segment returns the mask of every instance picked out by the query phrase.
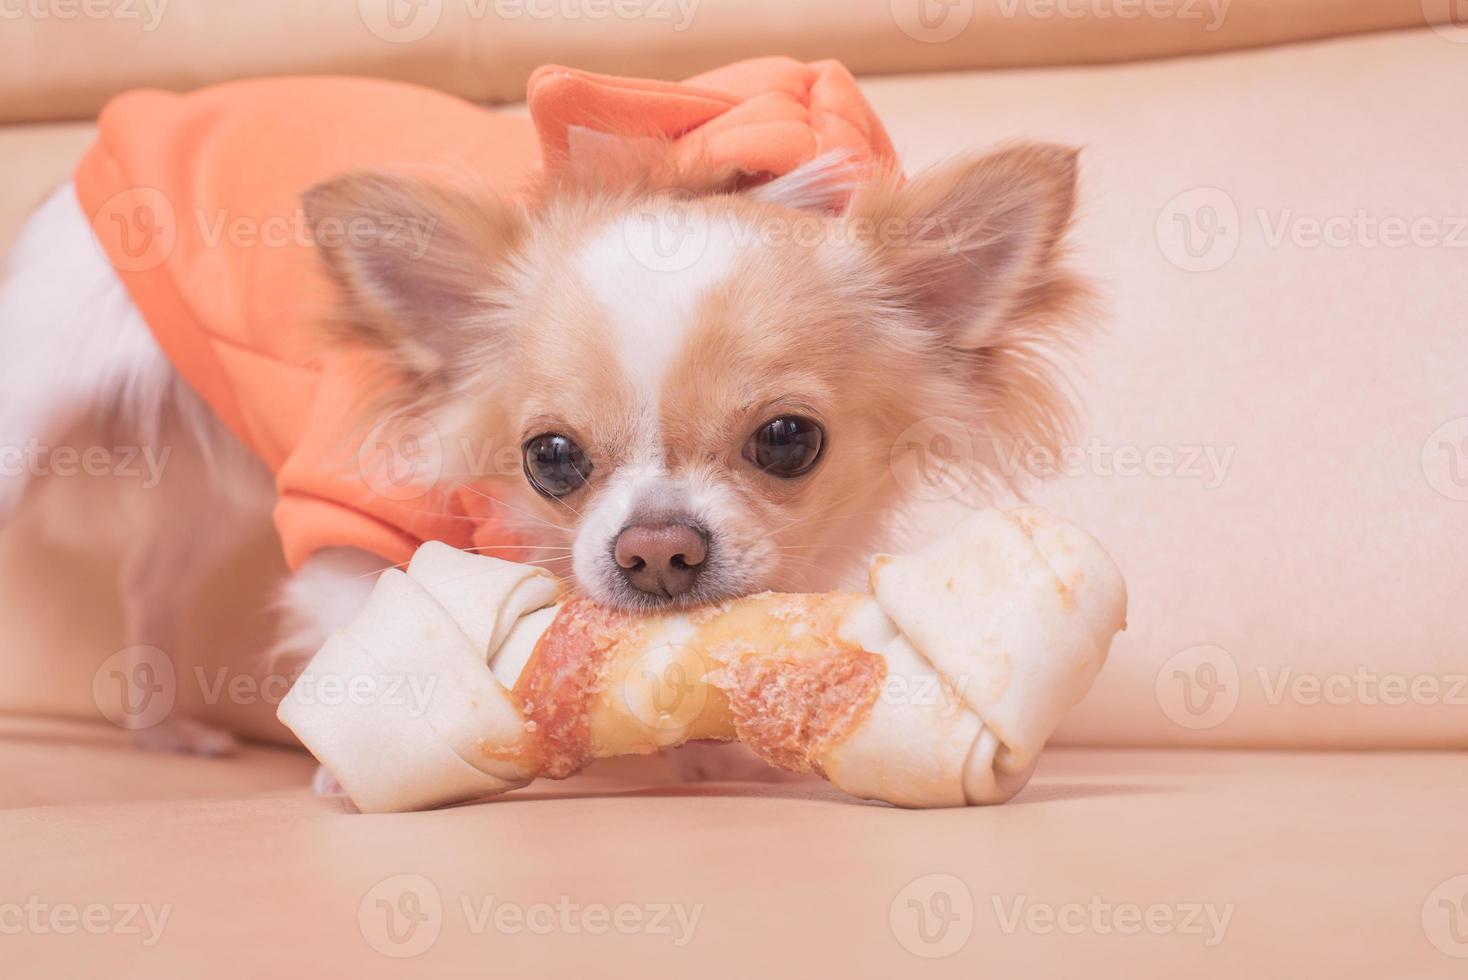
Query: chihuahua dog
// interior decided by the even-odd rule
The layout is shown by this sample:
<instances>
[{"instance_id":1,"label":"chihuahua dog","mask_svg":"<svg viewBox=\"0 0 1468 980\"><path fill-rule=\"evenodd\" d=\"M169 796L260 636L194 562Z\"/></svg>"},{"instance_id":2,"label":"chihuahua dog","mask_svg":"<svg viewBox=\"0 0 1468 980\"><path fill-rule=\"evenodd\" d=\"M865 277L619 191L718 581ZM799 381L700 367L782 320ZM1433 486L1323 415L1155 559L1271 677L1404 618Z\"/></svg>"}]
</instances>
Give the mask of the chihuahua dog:
<instances>
[{"instance_id":1,"label":"chihuahua dog","mask_svg":"<svg viewBox=\"0 0 1468 980\"><path fill-rule=\"evenodd\" d=\"M371 352L401 381L373 410L429 418L448 446L515 446L518 467L478 474L469 458L446 458L441 480L488 485L524 546L507 557L543 563L601 603L643 609L709 603L763 590L819 590L837 586L908 502L894 460L931 419L950 420L973 436L974 488L993 483L997 454L1059 445L1068 417L1054 358L1083 307L1086 288L1063 264L1063 241L1076 199L1076 152L1056 145L1022 144L944 164L914 177L856 171L824 157L776 180L673 172L650 155L634 165L589 167L515 200L383 173L348 174L307 191L302 204L310 225L389 217L435 229L423 254L386 240L316 242L342 300L328 342ZM150 495L123 564L120 584L130 641L168 647L191 597L188 589L231 553L239 532L272 505L271 478L175 373L95 242L70 186L58 190L32 217L12 251L1 294L0 445L46 444L88 417L103 417L124 445L167 446L186 486ZM361 551L320 551L283 585L284 649L307 655L356 613L384 562ZM178 721L147 736L157 746L203 753L227 750L226 735ZM0 520L17 508L27 474L0 476Z\"/></svg>"}]
</instances>

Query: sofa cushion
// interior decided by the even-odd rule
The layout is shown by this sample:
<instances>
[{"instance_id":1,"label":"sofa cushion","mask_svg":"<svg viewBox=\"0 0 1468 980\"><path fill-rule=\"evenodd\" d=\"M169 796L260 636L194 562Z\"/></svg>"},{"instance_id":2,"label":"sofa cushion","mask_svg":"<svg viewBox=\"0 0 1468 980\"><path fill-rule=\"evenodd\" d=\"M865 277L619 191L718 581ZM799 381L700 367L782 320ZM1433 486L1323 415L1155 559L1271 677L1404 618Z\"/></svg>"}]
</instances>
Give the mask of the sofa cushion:
<instances>
[{"instance_id":1,"label":"sofa cushion","mask_svg":"<svg viewBox=\"0 0 1468 980\"><path fill-rule=\"evenodd\" d=\"M75 782L74 802L0 809L0 866L7 870L0 910L7 976L258 976L267 971L323 977L432 976L740 976L773 969L783 976L1069 976L1084 962L1086 977L1460 977L1468 936L1458 908L1468 890L1468 857L1458 845L1468 794L1468 754L1061 750L1045 757L1031 786L1004 807L913 812L855 802L820 783L669 785L665 780L612 782L590 775L447 811L373 816L345 812L340 801L277 788L267 780L295 779L306 757L285 752L215 762L130 752L97 735L30 732L0 728L0 806L16 803L15 781ZM88 784L103 769L122 790L114 802L100 801ZM177 792L187 779L202 784L192 799ZM94 915L94 931L68 917Z\"/></svg>"}]
</instances>

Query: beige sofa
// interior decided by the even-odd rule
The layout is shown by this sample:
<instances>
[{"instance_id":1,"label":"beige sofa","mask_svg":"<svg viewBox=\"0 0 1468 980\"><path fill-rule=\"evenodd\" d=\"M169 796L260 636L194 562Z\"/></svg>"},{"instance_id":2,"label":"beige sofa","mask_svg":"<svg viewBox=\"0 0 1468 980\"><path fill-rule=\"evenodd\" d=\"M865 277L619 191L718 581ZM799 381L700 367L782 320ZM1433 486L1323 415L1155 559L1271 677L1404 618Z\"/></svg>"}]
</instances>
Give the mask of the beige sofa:
<instances>
[{"instance_id":1,"label":"beige sofa","mask_svg":"<svg viewBox=\"0 0 1468 980\"><path fill-rule=\"evenodd\" d=\"M1468 131L1458 121L1468 81L1468 37L1433 2L1236 0L1231 5L958 1L922 19L905 0L703 2L688 20L603 18L431 0L390 21L379 2L232 6L173 0L150 31L124 17L14 17L0 36L1 238L61 178L89 136L87 118L112 90L145 83L184 88L246 73L331 70L409 78L479 98L508 99L539 61L672 76L756 52L846 58L912 167L1008 137L1055 138L1086 146L1076 258L1102 282L1109 313L1075 373L1088 424L1076 449L1032 497L1095 531L1128 574L1132 614L1096 689L1064 725L1031 786L1010 805L986 810L911 812L855 803L816 781L678 784L660 764L606 767L483 805L412 815L364 816L308 791L312 764L271 717L278 679L250 656L270 626L261 610L279 566L267 527L211 590L176 661L179 707L253 739L235 759L141 755L105 720L107 660L120 648L109 548L65 541L65 514L94 495L132 492L118 477L47 480L0 542L0 621L7 623L0 714L0 945L4 976L519 975L1069 976L1457 977L1468 967L1468 440Z\"/></svg>"}]
</instances>

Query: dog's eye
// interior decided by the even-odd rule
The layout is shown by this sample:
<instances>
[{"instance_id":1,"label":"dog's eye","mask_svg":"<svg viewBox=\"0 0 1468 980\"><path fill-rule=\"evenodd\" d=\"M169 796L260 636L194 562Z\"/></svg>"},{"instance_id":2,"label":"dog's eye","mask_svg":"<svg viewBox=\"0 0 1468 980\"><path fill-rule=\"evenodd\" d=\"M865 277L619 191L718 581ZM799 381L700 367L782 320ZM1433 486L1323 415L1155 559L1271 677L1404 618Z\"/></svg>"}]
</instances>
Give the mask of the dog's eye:
<instances>
[{"instance_id":1,"label":"dog's eye","mask_svg":"<svg viewBox=\"0 0 1468 980\"><path fill-rule=\"evenodd\" d=\"M802 475L812 469L820 457L824 441L824 433L819 424L808 418L797 416L786 416L772 419L762 424L749 440L744 455L759 468L775 476L790 478Z\"/></svg>"},{"instance_id":2,"label":"dog's eye","mask_svg":"<svg viewBox=\"0 0 1468 980\"><path fill-rule=\"evenodd\" d=\"M591 462L578 444L564 435L546 432L527 441L524 446L524 466L527 477L534 488L545 496L556 498L567 496L584 484L589 477L592 469Z\"/></svg>"}]
</instances>

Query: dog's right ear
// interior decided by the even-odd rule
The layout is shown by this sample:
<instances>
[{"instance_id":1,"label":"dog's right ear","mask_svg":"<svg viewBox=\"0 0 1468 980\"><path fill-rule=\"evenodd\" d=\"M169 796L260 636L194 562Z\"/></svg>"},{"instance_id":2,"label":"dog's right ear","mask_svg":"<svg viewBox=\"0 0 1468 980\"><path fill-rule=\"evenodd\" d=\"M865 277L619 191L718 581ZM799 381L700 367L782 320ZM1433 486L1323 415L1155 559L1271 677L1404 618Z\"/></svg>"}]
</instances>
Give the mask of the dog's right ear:
<instances>
[{"instance_id":1,"label":"dog's right ear","mask_svg":"<svg viewBox=\"0 0 1468 980\"><path fill-rule=\"evenodd\" d=\"M1040 319L1071 302L1079 288L1060 264L1061 244L1076 202L1077 150L1053 144L1017 144L985 156L968 158L924 172L905 185L889 180L864 187L853 200L850 213L873 231L873 251L893 285L895 302L917 314L945 343L957 349L974 350L1002 343L1017 321Z\"/></svg>"},{"instance_id":2,"label":"dog's right ear","mask_svg":"<svg viewBox=\"0 0 1468 980\"><path fill-rule=\"evenodd\" d=\"M394 368L420 379L457 360L467 349L489 340L486 321L492 312L503 263L515 249L524 225L516 204L492 194L480 197L415 178L379 172L357 172L333 178L308 189L301 200L316 248L342 293L343 307L333 326L338 340L386 354Z\"/></svg>"}]
</instances>

